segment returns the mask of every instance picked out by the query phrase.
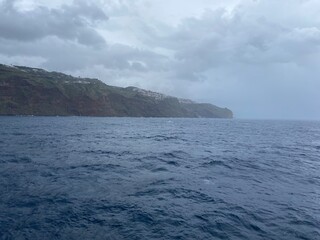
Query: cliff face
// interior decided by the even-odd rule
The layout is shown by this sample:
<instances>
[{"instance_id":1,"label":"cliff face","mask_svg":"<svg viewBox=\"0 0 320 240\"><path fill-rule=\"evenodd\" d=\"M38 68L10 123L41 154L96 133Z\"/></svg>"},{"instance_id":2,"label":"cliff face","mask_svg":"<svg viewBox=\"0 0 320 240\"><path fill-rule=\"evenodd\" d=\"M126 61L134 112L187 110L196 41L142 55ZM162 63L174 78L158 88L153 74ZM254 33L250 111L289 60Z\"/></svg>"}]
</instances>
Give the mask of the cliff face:
<instances>
[{"instance_id":1,"label":"cliff face","mask_svg":"<svg viewBox=\"0 0 320 240\"><path fill-rule=\"evenodd\" d=\"M78 78L55 72L48 72L44 70L24 67L0 65L0 115L14 115L69 116L73 115L78 116L93 116L146 117L196 117L219 118L232 118L232 112L228 109L219 107L209 104L198 104L189 100L181 99L132 87L124 88L109 86L96 79Z\"/></svg>"}]
</instances>

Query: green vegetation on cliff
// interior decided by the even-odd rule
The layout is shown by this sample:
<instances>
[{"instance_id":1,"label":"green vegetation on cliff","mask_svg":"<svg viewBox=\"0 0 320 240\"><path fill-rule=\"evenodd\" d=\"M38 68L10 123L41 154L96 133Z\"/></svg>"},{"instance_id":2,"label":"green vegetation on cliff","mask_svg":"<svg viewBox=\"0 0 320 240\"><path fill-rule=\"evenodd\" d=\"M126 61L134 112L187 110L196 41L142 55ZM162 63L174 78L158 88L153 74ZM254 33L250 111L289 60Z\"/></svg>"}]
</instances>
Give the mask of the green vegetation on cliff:
<instances>
[{"instance_id":1,"label":"green vegetation on cliff","mask_svg":"<svg viewBox=\"0 0 320 240\"><path fill-rule=\"evenodd\" d=\"M201 104L195 103L189 100L181 99L133 87L124 88L109 86L97 79L77 78L57 72L50 72L40 69L17 66L8 66L0 64L0 115L28 115L51 116L103 116L134 117L196 117L219 118L232 118L232 112L228 109L219 107L209 104Z\"/></svg>"}]
</instances>

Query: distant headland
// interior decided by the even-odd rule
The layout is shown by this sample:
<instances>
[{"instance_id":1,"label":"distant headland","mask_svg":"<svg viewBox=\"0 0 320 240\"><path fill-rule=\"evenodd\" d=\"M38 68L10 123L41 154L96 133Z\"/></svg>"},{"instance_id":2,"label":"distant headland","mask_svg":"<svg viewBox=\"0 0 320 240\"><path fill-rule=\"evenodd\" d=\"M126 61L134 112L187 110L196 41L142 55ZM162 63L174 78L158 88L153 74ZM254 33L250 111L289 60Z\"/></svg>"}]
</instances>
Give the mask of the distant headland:
<instances>
[{"instance_id":1,"label":"distant headland","mask_svg":"<svg viewBox=\"0 0 320 240\"><path fill-rule=\"evenodd\" d=\"M24 115L47 116L91 116L126 117L175 117L198 118L232 118L233 114L231 110L206 103L196 103L190 100L178 98L133 87L122 88L107 85L98 79L80 78L73 77L59 72L49 72L42 69L19 66L9 66L0 64L0 115Z\"/></svg>"}]
</instances>

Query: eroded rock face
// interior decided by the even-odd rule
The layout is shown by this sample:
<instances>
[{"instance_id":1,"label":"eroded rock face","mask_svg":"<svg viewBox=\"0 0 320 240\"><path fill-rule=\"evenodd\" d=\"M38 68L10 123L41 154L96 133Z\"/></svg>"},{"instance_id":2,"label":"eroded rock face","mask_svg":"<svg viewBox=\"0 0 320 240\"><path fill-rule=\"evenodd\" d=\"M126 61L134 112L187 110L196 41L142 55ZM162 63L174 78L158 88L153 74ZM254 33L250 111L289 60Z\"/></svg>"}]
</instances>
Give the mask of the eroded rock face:
<instances>
[{"instance_id":1,"label":"eroded rock face","mask_svg":"<svg viewBox=\"0 0 320 240\"><path fill-rule=\"evenodd\" d=\"M39 69L24 67L0 65L0 115L30 115L53 116L57 115L66 116L72 115L79 116L108 116L131 117L195 117L218 118L232 118L233 114L229 109L217 107L211 104L201 104L195 103L189 100L180 99L162 94L132 87L124 88L109 86L96 79L81 78L77 78L57 72L49 72Z\"/></svg>"}]
</instances>

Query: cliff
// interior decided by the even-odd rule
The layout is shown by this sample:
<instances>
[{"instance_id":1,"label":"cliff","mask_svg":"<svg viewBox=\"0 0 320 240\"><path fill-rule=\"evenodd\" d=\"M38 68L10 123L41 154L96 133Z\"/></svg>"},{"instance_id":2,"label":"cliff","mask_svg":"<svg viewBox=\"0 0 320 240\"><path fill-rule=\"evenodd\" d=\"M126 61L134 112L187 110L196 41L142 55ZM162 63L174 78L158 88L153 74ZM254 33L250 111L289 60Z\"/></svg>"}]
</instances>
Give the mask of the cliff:
<instances>
[{"instance_id":1,"label":"cliff","mask_svg":"<svg viewBox=\"0 0 320 240\"><path fill-rule=\"evenodd\" d=\"M77 78L64 74L56 72L49 72L41 69L18 66L8 66L0 64L0 115L17 115L62 116L107 116L130 117L195 117L218 118L232 118L233 114L229 109L217 107L211 104L199 104L185 99L181 99L133 87L123 88L110 86L105 84L99 80L86 78Z\"/></svg>"}]
</instances>

